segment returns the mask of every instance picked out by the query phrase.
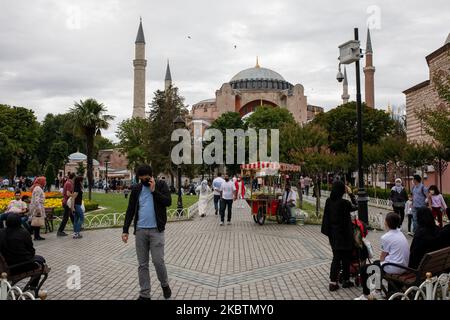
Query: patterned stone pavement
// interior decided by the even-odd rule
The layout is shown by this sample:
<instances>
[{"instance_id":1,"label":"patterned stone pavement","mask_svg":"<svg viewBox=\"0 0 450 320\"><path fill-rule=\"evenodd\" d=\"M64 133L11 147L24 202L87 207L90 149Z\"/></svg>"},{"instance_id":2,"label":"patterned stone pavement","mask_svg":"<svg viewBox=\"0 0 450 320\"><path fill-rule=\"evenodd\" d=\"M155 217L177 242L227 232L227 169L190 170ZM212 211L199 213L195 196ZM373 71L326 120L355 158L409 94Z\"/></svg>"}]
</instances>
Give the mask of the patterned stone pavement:
<instances>
[{"instance_id":1,"label":"patterned stone pavement","mask_svg":"<svg viewBox=\"0 0 450 320\"><path fill-rule=\"evenodd\" d=\"M283 299L310 300L349 300L360 295L360 289L342 289L334 293L328 291L328 276L331 254L327 239L320 232L320 226L295 226L279 225L271 221L262 226L256 225L251 217L249 207L234 208L232 226L219 226L219 220L213 213L204 218L197 217L191 221L168 223L166 233L166 262L173 294L172 300L212 300L217 299L232 300L237 299L252 300ZM69 237L57 239L55 234L46 235L47 240L35 244L37 253L45 257L52 270L43 289L48 291L48 299L62 299L66 300L83 299L136 299L138 295L137 265L133 235L127 245L121 243L121 229L107 229L84 232L84 239L74 240ZM81 273L81 290L68 289L67 284L70 275L67 271L70 266L79 266ZM163 299L162 292L151 264L152 299ZM378 253L380 232L372 232L369 237Z\"/></svg>"}]
</instances>

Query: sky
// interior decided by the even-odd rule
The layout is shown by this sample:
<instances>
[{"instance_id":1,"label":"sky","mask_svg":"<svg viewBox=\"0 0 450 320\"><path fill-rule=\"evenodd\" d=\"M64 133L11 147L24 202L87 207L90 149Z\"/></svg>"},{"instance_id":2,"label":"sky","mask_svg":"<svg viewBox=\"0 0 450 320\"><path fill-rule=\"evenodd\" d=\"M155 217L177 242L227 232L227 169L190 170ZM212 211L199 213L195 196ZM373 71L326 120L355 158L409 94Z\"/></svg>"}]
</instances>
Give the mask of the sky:
<instances>
[{"instance_id":1,"label":"sky","mask_svg":"<svg viewBox=\"0 0 450 320\"><path fill-rule=\"evenodd\" d=\"M204 0L167 0L163 1L145 0L76 0L0 0L0 103L31 108L40 121L49 113L66 113L74 102L92 97L103 103L116 118L104 135L114 141L117 124L131 116L133 101L133 72L134 46L140 17L142 17L146 42L147 68L146 101L150 102L156 89L163 89L166 64L169 58L174 83L189 106L202 100L216 97L214 92L241 70L255 66L256 56L259 56L260 65L278 72L289 82L304 85L309 104L323 106L327 111L341 103L342 85L337 82L339 45L353 38L353 28L359 27L361 43L365 49L367 26L371 28L374 55L376 104L378 109L386 109L388 105L405 106L405 97L402 91L430 78L425 57L443 45L450 31L450 0L361 1L237 0L218 1ZM355 100L355 67L351 64L347 69L351 99Z\"/></svg>"}]
</instances>

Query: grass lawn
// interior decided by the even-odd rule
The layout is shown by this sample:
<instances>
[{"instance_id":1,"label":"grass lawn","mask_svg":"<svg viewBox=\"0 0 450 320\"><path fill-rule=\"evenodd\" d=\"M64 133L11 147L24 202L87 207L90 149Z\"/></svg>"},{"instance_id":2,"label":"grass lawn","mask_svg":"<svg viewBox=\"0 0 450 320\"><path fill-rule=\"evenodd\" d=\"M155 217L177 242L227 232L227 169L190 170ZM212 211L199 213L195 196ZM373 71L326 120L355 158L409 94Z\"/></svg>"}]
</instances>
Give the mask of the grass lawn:
<instances>
[{"instance_id":1,"label":"grass lawn","mask_svg":"<svg viewBox=\"0 0 450 320\"><path fill-rule=\"evenodd\" d=\"M308 225L309 224L320 224L322 223L322 219L321 218L317 219L316 214L316 206L305 201L303 201L303 203L302 210L303 210L308 213L309 217ZM320 211L321 215L323 215L323 209L321 206Z\"/></svg>"},{"instance_id":2,"label":"grass lawn","mask_svg":"<svg viewBox=\"0 0 450 320\"><path fill-rule=\"evenodd\" d=\"M94 214L122 213L126 211L128 203L128 199L125 199L124 194L110 193L106 194L104 193L92 193L92 200L100 205L98 206L105 208L104 210L100 210L95 212ZM198 201L198 196L191 196L183 195L183 207L186 208L191 206ZM175 209L177 206L178 195L172 195L172 205L169 209Z\"/></svg>"}]
</instances>

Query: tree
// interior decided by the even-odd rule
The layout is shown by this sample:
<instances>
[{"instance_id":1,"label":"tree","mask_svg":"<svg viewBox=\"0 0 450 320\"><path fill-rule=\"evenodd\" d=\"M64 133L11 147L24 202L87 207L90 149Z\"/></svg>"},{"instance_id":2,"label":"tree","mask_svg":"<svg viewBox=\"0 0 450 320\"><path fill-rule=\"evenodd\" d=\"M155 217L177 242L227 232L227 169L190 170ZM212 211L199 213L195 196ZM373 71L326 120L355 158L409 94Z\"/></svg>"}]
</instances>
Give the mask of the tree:
<instances>
[{"instance_id":1,"label":"tree","mask_svg":"<svg viewBox=\"0 0 450 320\"><path fill-rule=\"evenodd\" d=\"M55 171L55 167L51 163L47 165L45 173L47 190L49 191L51 190L51 186L55 180L56 178Z\"/></svg>"},{"instance_id":2,"label":"tree","mask_svg":"<svg viewBox=\"0 0 450 320\"><path fill-rule=\"evenodd\" d=\"M86 138L87 162L87 173L89 193L89 201L92 197L93 177L93 163L94 141L95 136L100 134L100 129L108 129L109 125L109 121L113 120L114 116L106 114L107 110L105 106L94 99L91 98L84 101L80 100L80 103L75 102L74 107L70 109L71 118L73 126L77 133Z\"/></svg>"},{"instance_id":3,"label":"tree","mask_svg":"<svg viewBox=\"0 0 450 320\"><path fill-rule=\"evenodd\" d=\"M171 158L171 150L174 144L171 140L171 134L174 127L173 122L177 116L185 117L188 113L187 108L184 104L184 98L178 94L178 87L170 86L167 90L163 91L159 90L155 92L153 100L150 104L149 122L149 137L148 144L144 145L148 159L151 163L155 173L169 173L173 182L174 168Z\"/></svg>"},{"instance_id":4,"label":"tree","mask_svg":"<svg viewBox=\"0 0 450 320\"><path fill-rule=\"evenodd\" d=\"M296 122L293 116L287 109L283 108L276 108L269 106L261 106L256 109L256 111L249 116L246 121L247 126L253 128L257 130L262 129L280 129L283 125Z\"/></svg>"},{"instance_id":5,"label":"tree","mask_svg":"<svg viewBox=\"0 0 450 320\"><path fill-rule=\"evenodd\" d=\"M84 166L83 162L79 162L77 167L76 170L76 175L78 176L82 176L84 177L86 171L86 167Z\"/></svg>"},{"instance_id":6,"label":"tree","mask_svg":"<svg viewBox=\"0 0 450 320\"><path fill-rule=\"evenodd\" d=\"M42 169L48 163L48 159L52 146L56 143L64 142L67 143L68 149L68 154L70 154L78 151L86 154L86 142L84 137L75 134L69 113L55 115L50 113L46 115L39 129L39 142L38 149L40 152L36 154Z\"/></svg>"},{"instance_id":7,"label":"tree","mask_svg":"<svg viewBox=\"0 0 450 320\"><path fill-rule=\"evenodd\" d=\"M146 147L150 145L150 123L148 119L135 118L131 118L120 123L116 132L116 135L119 140L118 146L122 151L122 153L127 155L128 163L128 168L134 170L139 165L145 163L149 163L148 154Z\"/></svg>"},{"instance_id":8,"label":"tree","mask_svg":"<svg viewBox=\"0 0 450 320\"><path fill-rule=\"evenodd\" d=\"M55 142L51 147L49 157L48 155L47 165L52 164L55 171L56 176L58 172L65 164L69 154L68 151L68 145L65 141L61 141L59 142Z\"/></svg>"},{"instance_id":9,"label":"tree","mask_svg":"<svg viewBox=\"0 0 450 320\"><path fill-rule=\"evenodd\" d=\"M245 124L242 120L240 114L235 112L228 112L223 114L212 123L210 129L215 129L220 130L224 138L223 145L224 154L226 155L230 152L234 152L234 164L226 164L227 172L232 175L238 173L240 169L240 164L237 163L237 152L235 151L227 150L226 141L226 130L229 129L235 129L233 130L241 129L245 130L246 128ZM233 148L237 151L237 141L234 141ZM246 150L245 154L247 155L248 151L247 144L246 142Z\"/></svg>"},{"instance_id":10,"label":"tree","mask_svg":"<svg viewBox=\"0 0 450 320\"><path fill-rule=\"evenodd\" d=\"M114 149L116 146L114 142L109 139L102 136L96 136L94 140L94 154L95 158L98 158L99 151L101 150Z\"/></svg>"},{"instance_id":11,"label":"tree","mask_svg":"<svg viewBox=\"0 0 450 320\"><path fill-rule=\"evenodd\" d=\"M0 132L0 172L8 175L12 180L19 165L26 164L30 159L30 155L34 154L37 148L38 142L38 136L39 124L35 116L33 111L22 107L13 107L0 104ZM16 173L21 175L21 172Z\"/></svg>"},{"instance_id":12,"label":"tree","mask_svg":"<svg viewBox=\"0 0 450 320\"><path fill-rule=\"evenodd\" d=\"M322 127L328 132L328 140L331 151L336 152L347 152L349 147L357 144L357 110L355 101L342 105L326 113L318 115L313 121L313 123ZM363 102L363 138L365 143L374 145L378 143L383 137L393 132L396 123L384 111L368 108Z\"/></svg>"}]
</instances>

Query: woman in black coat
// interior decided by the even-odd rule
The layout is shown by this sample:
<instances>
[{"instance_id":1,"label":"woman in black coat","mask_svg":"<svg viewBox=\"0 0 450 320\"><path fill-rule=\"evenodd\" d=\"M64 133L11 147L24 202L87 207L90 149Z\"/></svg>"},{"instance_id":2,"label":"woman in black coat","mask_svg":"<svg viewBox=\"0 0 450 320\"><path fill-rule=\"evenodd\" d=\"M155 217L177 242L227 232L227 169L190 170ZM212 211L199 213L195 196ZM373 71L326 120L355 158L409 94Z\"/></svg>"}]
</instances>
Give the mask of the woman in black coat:
<instances>
[{"instance_id":1,"label":"woman in black coat","mask_svg":"<svg viewBox=\"0 0 450 320\"><path fill-rule=\"evenodd\" d=\"M417 269L421 262L423 258L427 253L435 251L440 249L438 239L439 229L436 225L431 209L425 207L419 209L417 213L417 221L418 227L416 231L410 248L410 252L409 267L413 269Z\"/></svg>"},{"instance_id":2,"label":"woman in black coat","mask_svg":"<svg viewBox=\"0 0 450 320\"><path fill-rule=\"evenodd\" d=\"M402 180L400 179L396 179L395 184L395 185L392 189L390 195L390 201L392 202L393 210L395 213L399 214L400 218L400 224L399 228L401 228L402 227L405 216L405 207L406 203L408 200L408 195L404 187L403 188Z\"/></svg>"},{"instance_id":3,"label":"woman in black coat","mask_svg":"<svg viewBox=\"0 0 450 320\"><path fill-rule=\"evenodd\" d=\"M333 253L333 258L330 270L330 280L329 291L335 291L339 289L338 280L340 269L343 273L343 288L348 288L354 286L350 281L350 267L353 245L353 230L351 217L351 213L358 209L356 200L350 188L345 186L342 181L336 181L333 185L330 197L326 202L321 232L328 237ZM343 199L345 192L349 194L351 201Z\"/></svg>"}]
</instances>

